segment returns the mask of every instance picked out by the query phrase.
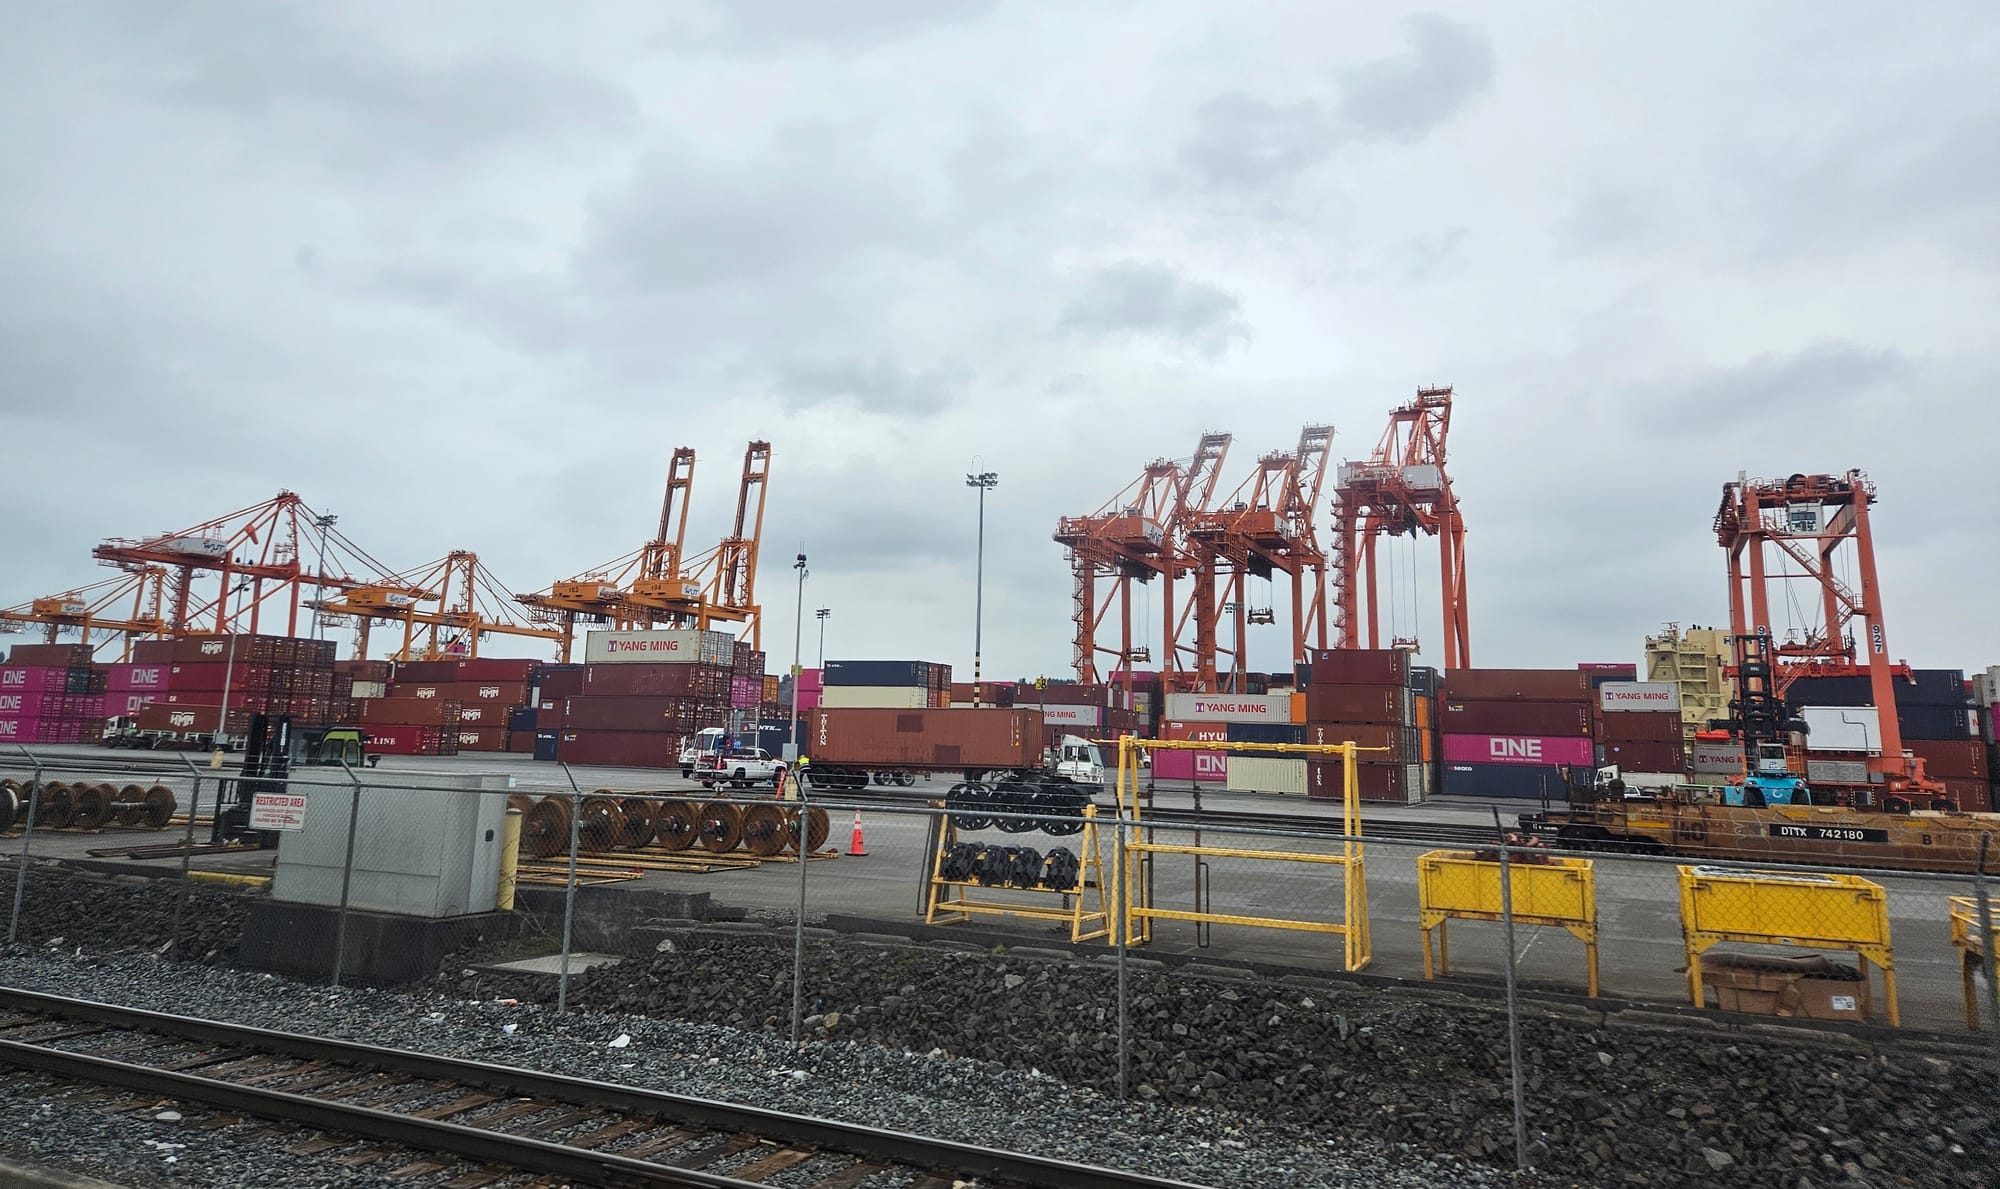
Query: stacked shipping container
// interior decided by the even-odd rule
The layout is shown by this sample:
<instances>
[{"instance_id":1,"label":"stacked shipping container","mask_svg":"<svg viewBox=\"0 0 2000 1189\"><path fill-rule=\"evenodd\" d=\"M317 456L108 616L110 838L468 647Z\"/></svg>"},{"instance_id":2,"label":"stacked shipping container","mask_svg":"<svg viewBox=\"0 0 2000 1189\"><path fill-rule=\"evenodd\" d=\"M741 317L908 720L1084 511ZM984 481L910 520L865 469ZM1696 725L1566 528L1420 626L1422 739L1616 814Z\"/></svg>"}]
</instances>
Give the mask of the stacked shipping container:
<instances>
[{"instance_id":1,"label":"stacked shipping container","mask_svg":"<svg viewBox=\"0 0 2000 1189\"><path fill-rule=\"evenodd\" d=\"M755 708L732 706L753 676L761 693L763 655L746 649L739 655L739 643L726 633L679 630L590 633L586 651L587 662L578 675L546 682L537 710L538 739L555 735L554 757L574 764L675 768L684 742L703 729L729 727L733 709L755 714ZM538 741L536 753L539 758L545 749Z\"/></svg>"},{"instance_id":2,"label":"stacked shipping container","mask_svg":"<svg viewBox=\"0 0 2000 1189\"><path fill-rule=\"evenodd\" d=\"M1436 672L1409 664L1409 653L1399 649L1316 650L1312 656L1304 698L1305 743L1322 744L1350 741L1369 749L1358 761L1355 775L1361 798L1367 801L1406 804L1423 800L1431 792L1431 746L1429 729ZM1308 792L1314 798L1340 798L1345 775L1339 762L1311 762L1308 767Z\"/></svg>"},{"instance_id":3,"label":"stacked shipping container","mask_svg":"<svg viewBox=\"0 0 2000 1189\"><path fill-rule=\"evenodd\" d=\"M15 645L6 667L0 667L0 743L74 743L99 738L102 729L108 677L106 668L90 664L90 650L82 645Z\"/></svg>"},{"instance_id":4,"label":"stacked shipping container","mask_svg":"<svg viewBox=\"0 0 2000 1189\"><path fill-rule=\"evenodd\" d=\"M1565 785L1560 766L1595 767L1590 674L1581 670L1463 669L1446 671L1439 720L1445 793L1455 795L1537 798L1545 795L1561 799Z\"/></svg>"},{"instance_id":5,"label":"stacked shipping container","mask_svg":"<svg viewBox=\"0 0 2000 1189\"><path fill-rule=\"evenodd\" d=\"M1962 670L1913 670L1909 678L1897 676L1892 681L1895 710L1905 749L1923 760L1927 775L1944 783L1947 797L1968 811L1989 811L1993 806L1991 750L1980 736L1977 703ZM1787 704L1816 727L1806 738L1808 782L1865 783L1867 758L1879 752L1879 709L1873 706L1872 686L1866 676L1797 678L1786 689Z\"/></svg>"},{"instance_id":6,"label":"stacked shipping container","mask_svg":"<svg viewBox=\"0 0 2000 1189\"><path fill-rule=\"evenodd\" d=\"M868 660L864 661L829 661L820 672L821 691L818 704L829 708L934 709L951 705L951 666L929 662L897 660Z\"/></svg>"},{"instance_id":7,"label":"stacked shipping container","mask_svg":"<svg viewBox=\"0 0 2000 1189\"><path fill-rule=\"evenodd\" d=\"M1685 783L1688 763L1678 689L1673 683L1615 680L1596 682L1594 732L1597 743L1597 763L1618 767L1623 781L1635 787L1655 787Z\"/></svg>"}]
</instances>

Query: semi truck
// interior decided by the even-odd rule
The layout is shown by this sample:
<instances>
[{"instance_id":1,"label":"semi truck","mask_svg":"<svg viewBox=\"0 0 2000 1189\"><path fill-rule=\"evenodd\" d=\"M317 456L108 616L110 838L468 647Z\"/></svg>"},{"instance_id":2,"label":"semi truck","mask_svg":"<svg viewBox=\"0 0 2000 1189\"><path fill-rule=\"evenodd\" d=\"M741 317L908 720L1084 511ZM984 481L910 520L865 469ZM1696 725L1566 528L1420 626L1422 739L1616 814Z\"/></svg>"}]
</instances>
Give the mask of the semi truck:
<instances>
[{"instance_id":1,"label":"semi truck","mask_svg":"<svg viewBox=\"0 0 2000 1189\"><path fill-rule=\"evenodd\" d=\"M883 776L953 773L969 784L1008 782L1036 785L1076 786L1086 792L1102 786L1105 772L1101 752L1095 744L1078 736L1064 736L1055 748L1043 748L1043 717L1038 711L1018 708L971 709L819 708L803 715L802 752L808 762L802 770L811 786L830 789L858 789Z\"/></svg>"}]
</instances>

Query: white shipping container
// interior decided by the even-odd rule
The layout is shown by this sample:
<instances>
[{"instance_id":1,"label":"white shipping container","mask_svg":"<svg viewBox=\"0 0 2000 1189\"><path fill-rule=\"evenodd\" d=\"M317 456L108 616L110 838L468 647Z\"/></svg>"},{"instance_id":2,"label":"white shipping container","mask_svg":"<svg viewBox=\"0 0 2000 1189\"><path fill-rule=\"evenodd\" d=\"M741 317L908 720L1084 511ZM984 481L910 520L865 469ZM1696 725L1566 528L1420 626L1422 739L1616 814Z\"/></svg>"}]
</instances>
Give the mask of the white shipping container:
<instances>
[{"instance_id":1,"label":"white shipping container","mask_svg":"<svg viewBox=\"0 0 2000 1189\"><path fill-rule=\"evenodd\" d=\"M924 708L929 705L930 691L921 687L853 686L825 686L820 692L819 706L827 708Z\"/></svg>"},{"instance_id":2,"label":"white shipping container","mask_svg":"<svg viewBox=\"0 0 2000 1189\"><path fill-rule=\"evenodd\" d=\"M1094 727L1102 724L1103 708L1093 705L1046 705L1039 707L1045 726L1067 726Z\"/></svg>"},{"instance_id":3,"label":"white shipping container","mask_svg":"<svg viewBox=\"0 0 2000 1189\"><path fill-rule=\"evenodd\" d=\"M1620 778L1629 789L1645 789L1678 786L1689 783L1688 777L1682 773L1653 773L1625 772L1621 770Z\"/></svg>"},{"instance_id":4,"label":"white shipping container","mask_svg":"<svg viewBox=\"0 0 2000 1189\"><path fill-rule=\"evenodd\" d=\"M1237 754L1231 755L1225 776L1224 786L1226 790L1305 795L1307 791L1307 762L1301 759Z\"/></svg>"},{"instance_id":5,"label":"white shipping container","mask_svg":"<svg viewBox=\"0 0 2000 1189\"><path fill-rule=\"evenodd\" d=\"M1738 774L1744 772L1744 755L1741 743L1703 742L1697 741L1692 746L1689 753L1692 770L1697 773L1710 774Z\"/></svg>"},{"instance_id":6,"label":"white shipping container","mask_svg":"<svg viewBox=\"0 0 2000 1189\"><path fill-rule=\"evenodd\" d=\"M1617 681L1604 683L1599 686L1600 708L1605 711L1629 711L1678 712L1680 708L1679 687L1673 682L1635 682Z\"/></svg>"},{"instance_id":7,"label":"white shipping container","mask_svg":"<svg viewBox=\"0 0 2000 1189\"><path fill-rule=\"evenodd\" d=\"M1174 693L1166 697L1164 717L1177 721L1198 722L1244 722L1289 723L1291 719L1291 699L1288 693L1256 695Z\"/></svg>"},{"instance_id":8,"label":"white shipping container","mask_svg":"<svg viewBox=\"0 0 2000 1189\"><path fill-rule=\"evenodd\" d=\"M1866 760L1837 760L1808 757L1806 764L1806 778L1808 782L1824 782L1838 784L1863 784L1871 782Z\"/></svg>"},{"instance_id":9,"label":"white shipping container","mask_svg":"<svg viewBox=\"0 0 2000 1189\"><path fill-rule=\"evenodd\" d=\"M1876 707L1803 707L1798 714L1810 727L1806 740L1807 751L1866 752L1880 754L1881 738L1878 711Z\"/></svg>"},{"instance_id":10,"label":"white shipping container","mask_svg":"<svg viewBox=\"0 0 2000 1189\"><path fill-rule=\"evenodd\" d=\"M589 632L584 660L588 664L633 663L694 663L730 666L734 658L734 638L727 633L682 629Z\"/></svg>"},{"instance_id":11,"label":"white shipping container","mask_svg":"<svg viewBox=\"0 0 2000 1189\"><path fill-rule=\"evenodd\" d=\"M381 698L387 696L387 687L385 682L357 681L353 683L351 696L355 698Z\"/></svg>"}]
</instances>

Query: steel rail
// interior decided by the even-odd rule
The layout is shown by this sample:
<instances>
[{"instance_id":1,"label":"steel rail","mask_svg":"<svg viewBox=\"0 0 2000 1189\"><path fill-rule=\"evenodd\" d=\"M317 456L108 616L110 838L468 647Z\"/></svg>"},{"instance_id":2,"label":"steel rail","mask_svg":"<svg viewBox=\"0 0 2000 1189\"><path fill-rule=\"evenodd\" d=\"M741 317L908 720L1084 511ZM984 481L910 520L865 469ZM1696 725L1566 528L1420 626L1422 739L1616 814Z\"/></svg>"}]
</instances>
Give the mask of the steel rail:
<instances>
[{"instance_id":1,"label":"steel rail","mask_svg":"<svg viewBox=\"0 0 2000 1189\"><path fill-rule=\"evenodd\" d=\"M169 1014L0 986L0 1008L137 1031L502 1091L509 1097L550 1099L552 1105L587 1106L833 1151L867 1160L882 1160L1049 1189L1200 1189L1187 1182L755 1107L462 1059ZM752 1189L756 1183L467 1126L406 1116L0 1038L0 1062L82 1080L111 1083L261 1116L602 1184L675 1185Z\"/></svg>"}]
</instances>

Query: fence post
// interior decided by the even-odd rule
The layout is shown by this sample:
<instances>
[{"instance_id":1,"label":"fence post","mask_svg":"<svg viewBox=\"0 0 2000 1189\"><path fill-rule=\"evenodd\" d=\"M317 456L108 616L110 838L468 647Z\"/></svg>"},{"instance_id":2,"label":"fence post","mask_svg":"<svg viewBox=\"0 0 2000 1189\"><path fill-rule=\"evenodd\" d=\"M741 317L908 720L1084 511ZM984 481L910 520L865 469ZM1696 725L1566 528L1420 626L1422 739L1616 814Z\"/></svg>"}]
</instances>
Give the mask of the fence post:
<instances>
[{"instance_id":1,"label":"fence post","mask_svg":"<svg viewBox=\"0 0 2000 1189\"><path fill-rule=\"evenodd\" d=\"M1116 1082L1118 1098L1122 1101L1128 1097L1129 1048L1128 1035L1128 973L1127 964L1129 920L1124 902L1127 854L1127 827L1121 804L1116 824L1115 881L1118 890L1114 928L1117 941L1117 994L1116 1017L1118 1061Z\"/></svg>"},{"instance_id":2,"label":"fence post","mask_svg":"<svg viewBox=\"0 0 2000 1189\"><path fill-rule=\"evenodd\" d=\"M799 865L797 906L795 918L793 987L791 1019L791 1041L796 1048L802 1046L804 952L804 917L807 901L807 871L810 853L810 809L808 792L803 780L797 783L798 814L797 823L798 833L797 860Z\"/></svg>"},{"instance_id":3,"label":"fence post","mask_svg":"<svg viewBox=\"0 0 2000 1189\"><path fill-rule=\"evenodd\" d=\"M180 879L181 883L177 900L169 952L181 957L179 943L186 910L192 895L191 861L196 818L198 814L199 796L202 780L201 771L182 753L176 753L191 774L192 784L187 821L181 849Z\"/></svg>"},{"instance_id":4,"label":"fence post","mask_svg":"<svg viewBox=\"0 0 2000 1189\"><path fill-rule=\"evenodd\" d=\"M24 747L17 747L33 766L33 774L30 779L28 803L22 837L22 848L18 866L14 898L11 913L8 940L10 945L17 941L28 867L33 829L38 811L41 786L42 762Z\"/></svg>"},{"instance_id":5,"label":"fence post","mask_svg":"<svg viewBox=\"0 0 2000 1189\"><path fill-rule=\"evenodd\" d=\"M557 1015L565 1014L570 974L574 909L576 896L582 793L567 762L559 764L572 789L571 822L559 972Z\"/></svg>"},{"instance_id":6,"label":"fence post","mask_svg":"<svg viewBox=\"0 0 2000 1189\"><path fill-rule=\"evenodd\" d=\"M1996 1079L2000 1081L2000 979L1996 979L1996 959L1994 940L1992 910L1986 886L1989 835L1981 837L1980 851L1975 869L1974 890L1982 960L1987 988L1987 1013L1991 1023L1995 1055Z\"/></svg>"},{"instance_id":7,"label":"fence post","mask_svg":"<svg viewBox=\"0 0 2000 1189\"><path fill-rule=\"evenodd\" d=\"M1499 850L1499 863L1504 941L1506 949L1505 968L1505 987L1513 1117L1513 1129L1517 1172L1528 1168L1520 1049L1518 1008L1516 994L1516 950L1511 898L1511 870L1510 851L1503 832ZM1499 821L1495 809L1496 827Z\"/></svg>"},{"instance_id":8,"label":"fence post","mask_svg":"<svg viewBox=\"0 0 2000 1189\"><path fill-rule=\"evenodd\" d=\"M350 809L340 899L337 914L335 945L331 985L338 989L343 969L352 875L358 828L360 780L343 759L339 764L351 781Z\"/></svg>"}]
</instances>

